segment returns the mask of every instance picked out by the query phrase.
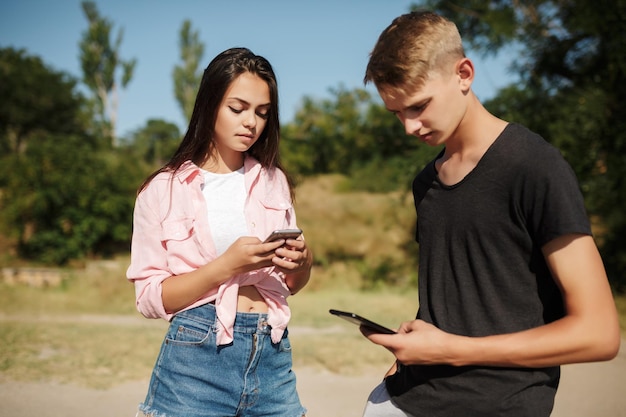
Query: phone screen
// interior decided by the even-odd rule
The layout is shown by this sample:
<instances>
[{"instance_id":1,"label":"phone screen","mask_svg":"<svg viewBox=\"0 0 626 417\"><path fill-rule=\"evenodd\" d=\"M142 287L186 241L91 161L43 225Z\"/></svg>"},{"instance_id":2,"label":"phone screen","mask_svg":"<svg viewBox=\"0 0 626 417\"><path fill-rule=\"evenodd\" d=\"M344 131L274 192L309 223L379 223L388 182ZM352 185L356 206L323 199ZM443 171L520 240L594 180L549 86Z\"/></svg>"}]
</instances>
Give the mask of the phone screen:
<instances>
[{"instance_id":1,"label":"phone screen","mask_svg":"<svg viewBox=\"0 0 626 417\"><path fill-rule=\"evenodd\" d=\"M295 239L299 237L302 233L302 229L282 229L280 230L275 230L265 239L264 243L266 243L277 240L282 239Z\"/></svg>"},{"instance_id":2,"label":"phone screen","mask_svg":"<svg viewBox=\"0 0 626 417\"><path fill-rule=\"evenodd\" d=\"M396 334L396 332L386 327L353 313L332 309L330 309L329 312L350 322L357 325L366 327L371 330L378 333L389 334Z\"/></svg>"}]
</instances>

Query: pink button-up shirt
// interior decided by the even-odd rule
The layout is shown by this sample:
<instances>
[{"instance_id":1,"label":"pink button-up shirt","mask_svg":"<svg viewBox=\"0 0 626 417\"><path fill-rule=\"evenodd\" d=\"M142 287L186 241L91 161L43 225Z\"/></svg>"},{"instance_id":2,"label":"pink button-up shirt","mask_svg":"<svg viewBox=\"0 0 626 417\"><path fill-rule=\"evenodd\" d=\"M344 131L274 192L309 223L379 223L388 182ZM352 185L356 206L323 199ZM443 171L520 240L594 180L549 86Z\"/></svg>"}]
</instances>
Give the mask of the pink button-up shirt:
<instances>
[{"instance_id":1,"label":"pink button-up shirt","mask_svg":"<svg viewBox=\"0 0 626 417\"><path fill-rule=\"evenodd\" d=\"M190 272L212 261L217 257L209 226L206 201L202 193L203 177L199 168L189 160L173 175L169 173L159 173L138 196L135 204L130 266L127 271L127 277L135 286L137 308L145 317L171 319L176 312L170 314L166 312L162 300L162 281ZM268 324L272 327L271 336L274 343L279 342L290 319L290 311L285 298L291 293L284 281L284 275L271 266L232 277L217 288L210 291L182 311L211 302L215 303L218 322L217 345L232 343L239 286L254 285L268 304ZM247 194L244 212L250 236L255 236L262 240L273 230L297 227L295 215L286 178L283 172L277 169L266 170L255 158L247 157L244 164L244 178Z\"/></svg>"}]
</instances>

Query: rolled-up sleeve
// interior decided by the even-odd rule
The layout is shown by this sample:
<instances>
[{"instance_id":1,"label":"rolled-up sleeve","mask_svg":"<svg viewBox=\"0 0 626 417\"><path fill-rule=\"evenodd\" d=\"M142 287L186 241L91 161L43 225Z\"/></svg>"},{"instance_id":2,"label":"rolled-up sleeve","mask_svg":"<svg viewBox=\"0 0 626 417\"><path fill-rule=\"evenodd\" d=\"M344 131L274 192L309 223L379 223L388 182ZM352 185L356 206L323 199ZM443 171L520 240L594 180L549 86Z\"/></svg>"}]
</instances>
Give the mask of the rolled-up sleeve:
<instances>
[{"instance_id":1,"label":"rolled-up sleeve","mask_svg":"<svg viewBox=\"0 0 626 417\"><path fill-rule=\"evenodd\" d=\"M162 299L162 282L172 275L167 262L167 254L161 240L161 222L158 212L159 204L157 191L149 187L141 192L136 200L133 217L133 233L131 245L131 261L127 273L127 278L135 284L136 306L141 314L149 318L160 318L169 319L170 315L166 313Z\"/></svg>"}]
</instances>

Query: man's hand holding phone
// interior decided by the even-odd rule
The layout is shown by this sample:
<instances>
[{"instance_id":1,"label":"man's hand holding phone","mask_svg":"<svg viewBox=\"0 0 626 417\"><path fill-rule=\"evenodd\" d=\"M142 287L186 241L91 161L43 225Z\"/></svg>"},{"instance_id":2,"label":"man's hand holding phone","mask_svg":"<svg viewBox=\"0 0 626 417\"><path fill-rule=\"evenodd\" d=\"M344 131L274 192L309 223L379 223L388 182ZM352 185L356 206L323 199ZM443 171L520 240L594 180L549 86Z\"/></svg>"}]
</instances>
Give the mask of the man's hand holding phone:
<instances>
[{"instance_id":1,"label":"man's hand holding phone","mask_svg":"<svg viewBox=\"0 0 626 417\"><path fill-rule=\"evenodd\" d=\"M372 333L381 334L396 334L396 331L388 328L370 320L351 312L347 312L333 309L329 309L329 313L342 318L367 330Z\"/></svg>"}]
</instances>

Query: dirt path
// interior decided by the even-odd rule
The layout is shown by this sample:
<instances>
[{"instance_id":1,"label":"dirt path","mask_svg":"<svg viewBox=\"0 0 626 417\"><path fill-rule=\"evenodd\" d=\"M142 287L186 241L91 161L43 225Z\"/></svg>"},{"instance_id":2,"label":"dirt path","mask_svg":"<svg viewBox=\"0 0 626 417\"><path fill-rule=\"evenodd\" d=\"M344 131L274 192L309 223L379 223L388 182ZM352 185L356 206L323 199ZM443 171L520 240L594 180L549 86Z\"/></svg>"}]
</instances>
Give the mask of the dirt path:
<instances>
[{"instance_id":1,"label":"dirt path","mask_svg":"<svg viewBox=\"0 0 626 417\"><path fill-rule=\"evenodd\" d=\"M93 417L135 417L136 404L144 398L148 380L121 384L108 390L97 390L68 385L40 383L0 383L0 417L82 417L86 415ZM556 404L552 417L626 417L626 341L624 341L619 356L610 362L563 366L561 387L557 395ZM359 376L338 375L308 368L296 369L301 399L309 410L308 417L360 417L364 403L371 388L377 384L384 370L372 370Z\"/></svg>"}]
</instances>

